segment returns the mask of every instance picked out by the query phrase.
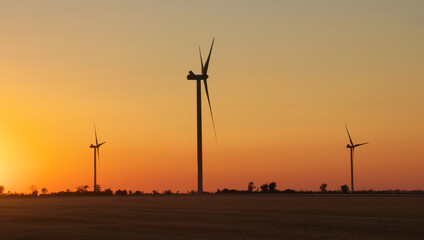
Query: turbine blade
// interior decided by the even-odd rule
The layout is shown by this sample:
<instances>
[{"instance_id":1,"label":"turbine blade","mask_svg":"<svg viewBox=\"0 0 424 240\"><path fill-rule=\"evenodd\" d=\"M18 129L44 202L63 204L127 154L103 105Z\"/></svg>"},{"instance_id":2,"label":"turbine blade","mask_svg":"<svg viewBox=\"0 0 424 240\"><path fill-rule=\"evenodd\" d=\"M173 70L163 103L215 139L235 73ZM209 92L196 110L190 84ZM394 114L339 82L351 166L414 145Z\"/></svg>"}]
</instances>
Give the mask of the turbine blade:
<instances>
[{"instance_id":1,"label":"turbine blade","mask_svg":"<svg viewBox=\"0 0 424 240\"><path fill-rule=\"evenodd\" d=\"M202 75L204 75L204 67L202 57L200 46L199 47L199 52L200 56L201 64Z\"/></svg>"},{"instance_id":2,"label":"turbine blade","mask_svg":"<svg viewBox=\"0 0 424 240\"><path fill-rule=\"evenodd\" d=\"M364 143L357 144L353 147L355 147L363 145L368 144L370 142L366 142Z\"/></svg>"},{"instance_id":3,"label":"turbine blade","mask_svg":"<svg viewBox=\"0 0 424 240\"><path fill-rule=\"evenodd\" d=\"M346 132L347 131L350 142L353 147L354 145L350 135L347 127L345 123Z\"/></svg>"},{"instance_id":4,"label":"turbine blade","mask_svg":"<svg viewBox=\"0 0 424 240\"><path fill-rule=\"evenodd\" d=\"M204 70L203 76L204 75L208 74L207 73L208 68L211 54L213 48L214 42L214 37L213 39L210 50L208 57L205 63Z\"/></svg>"},{"instance_id":5,"label":"turbine blade","mask_svg":"<svg viewBox=\"0 0 424 240\"><path fill-rule=\"evenodd\" d=\"M95 136L96 144L97 146L98 144L97 135L96 131L96 127L94 123Z\"/></svg>"},{"instance_id":6,"label":"turbine blade","mask_svg":"<svg viewBox=\"0 0 424 240\"><path fill-rule=\"evenodd\" d=\"M98 143L98 147L99 147L105 143L107 142L103 142L99 144Z\"/></svg>"},{"instance_id":7,"label":"turbine blade","mask_svg":"<svg viewBox=\"0 0 424 240\"><path fill-rule=\"evenodd\" d=\"M208 89L207 81L205 78L204 82L205 88L206 93L209 106L211 117L213 125L214 133L216 142L217 142L217 138L216 133L215 125L212 111L210 99Z\"/></svg>"}]
</instances>

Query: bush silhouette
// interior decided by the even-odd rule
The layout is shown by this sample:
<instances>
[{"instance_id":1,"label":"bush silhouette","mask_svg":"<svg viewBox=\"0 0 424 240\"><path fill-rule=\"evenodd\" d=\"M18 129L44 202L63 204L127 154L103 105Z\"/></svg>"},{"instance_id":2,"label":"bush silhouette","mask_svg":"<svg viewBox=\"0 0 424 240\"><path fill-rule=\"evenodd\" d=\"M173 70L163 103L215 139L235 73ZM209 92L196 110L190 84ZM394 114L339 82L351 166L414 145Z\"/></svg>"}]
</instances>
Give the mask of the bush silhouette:
<instances>
[{"instance_id":1,"label":"bush silhouette","mask_svg":"<svg viewBox=\"0 0 424 240\"><path fill-rule=\"evenodd\" d=\"M272 182L268 185L268 189L270 193L273 193L277 191L276 188L277 185L276 182Z\"/></svg>"},{"instance_id":2,"label":"bush silhouette","mask_svg":"<svg viewBox=\"0 0 424 240\"><path fill-rule=\"evenodd\" d=\"M105 189L104 192L108 195L113 195L113 190L112 192L111 188L107 188L109 189Z\"/></svg>"},{"instance_id":3,"label":"bush silhouette","mask_svg":"<svg viewBox=\"0 0 424 240\"><path fill-rule=\"evenodd\" d=\"M266 193L270 192L269 191L269 185L267 184L263 184L260 186L261 192Z\"/></svg>"},{"instance_id":4,"label":"bush silhouette","mask_svg":"<svg viewBox=\"0 0 424 240\"><path fill-rule=\"evenodd\" d=\"M257 187L254 186L254 182L252 181L248 183L248 187L247 191L249 192L253 192L253 190Z\"/></svg>"},{"instance_id":5,"label":"bush silhouette","mask_svg":"<svg viewBox=\"0 0 424 240\"><path fill-rule=\"evenodd\" d=\"M31 195L34 196L38 196L38 191L37 186L33 185L32 184L29 188L31 192L30 196Z\"/></svg>"},{"instance_id":6,"label":"bush silhouette","mask_svg":"<svg viewBox=\"0 0 424 240\"><path fill-rule=\"evenodd\" d=\"M326 182L325 184L324 182L320 187L320 191L323 192L327 192L326 188L327 186Z\"/></svg>"},{"instance_id":7,"label":"bush silhouette","mask_svg":"<svg viewBox=\"0 0 424 240\"><path fill-rule=\"evenodd\" d=\"M127 196L128 194L126 190L120 190L120 189L116 191L115 194L117 196Z\"/></svg>"},{"instance_id":8,"label":"bush silhouette","mask_svg":"<svg viewBox=\"0 0 424 240\"><path fill-rule=\"evenodd\" d=\"M78 190L75 192L80 193L87 192L89 187L88 185L82 185L76 188Z\"/></svg>"},{"instance_id":9,"label":"bush silhouette","mask_svg":"<svg viewBox=\"0 0 424 240\"><path fill-rule=\"evenodd\" d=\"M346 184L341 186L341 191L344 193L349 193L349 188Z\"/></svg>"}]
</instances>

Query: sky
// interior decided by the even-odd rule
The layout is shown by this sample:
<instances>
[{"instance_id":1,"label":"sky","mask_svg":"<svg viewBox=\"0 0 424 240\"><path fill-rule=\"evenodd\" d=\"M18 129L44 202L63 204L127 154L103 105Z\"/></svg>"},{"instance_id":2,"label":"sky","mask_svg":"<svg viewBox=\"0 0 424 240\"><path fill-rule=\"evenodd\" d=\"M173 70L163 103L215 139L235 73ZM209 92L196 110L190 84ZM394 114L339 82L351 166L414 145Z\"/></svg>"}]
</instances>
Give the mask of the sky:
<instances>
[{"instance_id":1,"label":"sky","mask_svg":"<svg viewBox=\"0 0 424 240\"><path fill-rule=\"evenodd\" d=\"M348 125L354 143L371 142L356 149L354 163L355 189L403 189L408 190L423 189L424 87L424 1L418 1L232 1L23 1L0 1L0 183L7 191L28 193L31 184L50 191L73 190L79 185L93 185L93 162L94 124L96 124L99 141L107 141L101 148L98 181L102 188L141 190L145 192L170 190L184 192L197 188L196 129L196 83L186 79L189 69L200 74L199 45L205 57L214 36L215 42L209 67L209 89L217 133L216 142L203 88L203 142L204 190L209 191L225 188L246 189L248 182L253 181L257 186L275 180L278 189L317 190L322 183L327 183L330 190L338 190L342 184L350 184L350 163L347 136L344 125Z\"/></svg>"}]
</instances>

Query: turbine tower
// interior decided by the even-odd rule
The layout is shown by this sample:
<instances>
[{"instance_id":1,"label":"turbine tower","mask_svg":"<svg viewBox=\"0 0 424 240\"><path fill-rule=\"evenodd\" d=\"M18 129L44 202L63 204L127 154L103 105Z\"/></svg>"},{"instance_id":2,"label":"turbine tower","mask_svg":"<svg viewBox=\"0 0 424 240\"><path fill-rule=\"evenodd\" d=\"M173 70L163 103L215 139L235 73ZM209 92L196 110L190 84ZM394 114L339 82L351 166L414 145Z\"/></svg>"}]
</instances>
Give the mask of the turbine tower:
<instances>
[{"instance_id":1,"label":"turbine tower","mask_svg":"<svg viewBox=\"0 0 424 240\"><path fill-rule=\"evenodd\" d=\"M100 165L99 149L101 145L102 146L105 142L103 142L99 144L98 141L97 137L96 128L94 124L95 135L95 139L96 143L95 145L91 144L90 147L94 149L94 179L93 192L99 190L97 186L97 178L96 157L96 153L99 161L99 167Z\"/></svg>"},{"instance_id":2,"label":"turbine tower","mask_svg":"<svg viewBox=\"0 0 424 240\"><path fill-rule=\"evenodd\" d=\"M187 75L187 80L196 80L197 104L197 153L198 175L198 194L203 194L203 179L202 156L202 122L201 99L201 82L203 79L206 94L209 106L215 137L216 140L216 133L212 110L209 95L207 81L208 77L207 72L209 64L211 54L214 42L214 39L213 39L207 60L206 61L204 66L201 53L199 46L199 51L201 63L202 74L197 75L192 72L193 71L189 71L189 75Z\"/></svg>"},{"instance_id":3,"label":"turbine tower","mask_svg":"<svg viewBox=\"0 0 424 240\"><path fill-rule=\"evenodd\" d=\"M368 142L357 144L355 145L352 140L348 130L347 126L345 125L346 130L349 138L350 144L347 144L346 148L349 148L350 150L351 169L351 191L354 192L354 188L353 171L353 156L355 147L356 147L370 143Z\"/></svg>"}]
</instances>

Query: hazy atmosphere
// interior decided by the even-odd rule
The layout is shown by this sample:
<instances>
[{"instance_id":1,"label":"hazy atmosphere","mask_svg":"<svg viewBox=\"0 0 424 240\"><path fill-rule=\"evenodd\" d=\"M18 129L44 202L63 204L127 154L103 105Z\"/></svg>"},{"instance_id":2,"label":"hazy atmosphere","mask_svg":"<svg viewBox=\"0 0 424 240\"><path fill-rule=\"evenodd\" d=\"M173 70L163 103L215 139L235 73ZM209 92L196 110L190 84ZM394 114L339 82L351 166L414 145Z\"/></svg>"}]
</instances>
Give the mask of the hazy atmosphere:
<instances>
[{"instance_id":1,"label":"hazy atmosphere","mask_svg":"<svg viewBox=\"0 0 424 240\"><path fill-rule=\"evenodd\" d=\"M196 188L196 85L186 79L189 70L200 73L199 45L205 58L214 36L215 43L208 74L209 91L217 133L216 144L205 95L203 91L203 177L205 191L215 191L219 188L245 189L251 180L258 184L275 181L279 189L318 190L321 183L327 183L330 190L350 183L350 164L346 123L354 142L371 142L355 151L355 189L388 189L423 190L424 88L424 1L331 1L215 1L210 3L194 1L0 1L0 183L7 191L28 192L30 184L46 188L50 191L73 190L83 184L93 185L93 153L89 146L94 143L94 123L100 143L106 141L100 150L100 162L97 179L102 188L142 190L146 192L168 190L185 192Z\"/></svg>"}]
</instances>

